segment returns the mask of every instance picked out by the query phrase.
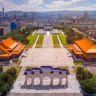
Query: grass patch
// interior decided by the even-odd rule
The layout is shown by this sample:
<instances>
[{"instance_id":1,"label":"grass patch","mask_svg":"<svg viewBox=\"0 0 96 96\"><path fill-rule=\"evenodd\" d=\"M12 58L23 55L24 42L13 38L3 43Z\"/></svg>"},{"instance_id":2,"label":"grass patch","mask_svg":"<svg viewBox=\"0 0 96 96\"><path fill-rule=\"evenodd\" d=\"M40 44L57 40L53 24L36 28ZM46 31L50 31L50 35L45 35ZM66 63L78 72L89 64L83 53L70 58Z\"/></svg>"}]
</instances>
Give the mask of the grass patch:
<instances>
[{"instance_id":1,"label":"grass patch","mask_svg":"<svg viewBox=\"0 0 96 96\"><path fill-rule=\"evenodd\" d=\"M29 70L33 68L39 68L36 66L27 66L26 70L27 69L29 69Z\"/></svg>"},{"instance_id":2,"label":"grass patch","mask_svg":"<svg viewBox=\"0 0 96 96\"><path fill-rule=\"evenodd\" d=\"M67 44L66 37L66 35L60 34L59 37L61 41L61 42L63 45Z\"/></svg>"},{"instance_id":3,"label":"grass patch","mask_svg":"<svg viewBox=\"0 0 96 96\"><path fill-rule=\"evenodd\" d=\"M36 48L42 48L43 41L44 39L44 35L40 35L35 47Z\"/></svg>"},{"instance_id":4,"label":"grass patch","mask_svg":"<svg viewBox=\"0 0 96 96\"><path fill-rule=\"evenodd\" d=\"M58 35L52 35L53 43L54 44L59 44L59 42L57 36Z\"/></svg>"},{"instance_id":5,"label":"grass patch","mask_svg":"<svg viewBox=\"0 0 96 96\"><path fill-rule=\"evenodd\" d=\"M54 48L60 48L59 42L56 34L54 35L52 35L53 42L54 46Z\"/></svg>"},{"instance_id":6,"label":"grass patch","mask_svg":"<svg viewBox=\"0 0 96 96\"><path fill-rule=\"evenodd\" d=\"M61 48L59 44L54 44L54 48Z\"/></svg>"},{"instance_id":7,"label":"grass patch","mask_svg":"<svg viewBox=\"0 0 96 96\"><path fill-rule=\"evenodd\" d=\"M35 35L30 35L27 37L27 41L28 39L29 41L28 45L34 46L33 45L35 42L38 36L37 34L33 34Z\"/></svg>"},{"instance_id":8,"label":"grass patch","mask_svg":"<svg viewBox=\"0 0 96 96\"><path fill-rule=\"evenodd\" d=\"M40 44L36 44L35 48L42 48L42 45Z\"/></svg>"},{"instance_id":9,"label":"grass patch","mask_svg":"<svg viewBox=\"0 0 96 96\"><path fill-rule=\"evenodd\" d=\"M44 36L45 35L40 35L38 40L36 44L41 44L42 45L43 44Z\"/></svg>"},{"instance_id":10,"label":"grass patch","mask_svg":"<svg viewBox=\"0 0 96 96\"><path fill-rule=\"evenodd\" d=\"M83 65L83 63L81 62L74 62L75 65Z\"/></svg>"},{"instance_id":11,"label":"grass patch","mask_svg":"<svg viewBox=\"0 0 96 96\"><path fill-rule=\"evenodd\" d=\"M63 70L68 70L68 66L59 66L57 67Z\"/></svg>"}]
</instances>

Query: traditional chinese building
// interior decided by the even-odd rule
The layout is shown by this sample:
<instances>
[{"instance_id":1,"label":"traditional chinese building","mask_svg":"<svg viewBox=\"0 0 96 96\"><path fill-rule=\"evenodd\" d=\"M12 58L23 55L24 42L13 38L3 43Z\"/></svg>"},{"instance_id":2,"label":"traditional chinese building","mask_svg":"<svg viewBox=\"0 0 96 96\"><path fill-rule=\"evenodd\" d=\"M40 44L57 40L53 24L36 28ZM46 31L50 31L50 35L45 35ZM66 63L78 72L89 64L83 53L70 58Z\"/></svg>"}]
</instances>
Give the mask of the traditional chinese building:
<instances>
[{"instance_id":1,"label":"traditional chinese building","mask_svg":"<svg viewBox=\"0 0 96 96\"><path fill-rule=\"evenodd\" d=\"M19 57L19 56L22 52L25 46L19 42L18 42L14 40L10 37L11 38L8 38L4 40L0 43L0 61L5 61L9 60L14 57Z\"/></svg>"},{"instance_id":2,"label":"traditional chinese building","mask_svg":"<svg viewBox=\"0 0 96 96\"><path fill-rule=\"evenodd\" d=\"M84 39L77 40L73 42L75 43L70 46L73 54L77 59L81 59L87 62L92 62L96 61L96 45L93 41L86 37L82 38Z\"/></svg>"}]
</instances>

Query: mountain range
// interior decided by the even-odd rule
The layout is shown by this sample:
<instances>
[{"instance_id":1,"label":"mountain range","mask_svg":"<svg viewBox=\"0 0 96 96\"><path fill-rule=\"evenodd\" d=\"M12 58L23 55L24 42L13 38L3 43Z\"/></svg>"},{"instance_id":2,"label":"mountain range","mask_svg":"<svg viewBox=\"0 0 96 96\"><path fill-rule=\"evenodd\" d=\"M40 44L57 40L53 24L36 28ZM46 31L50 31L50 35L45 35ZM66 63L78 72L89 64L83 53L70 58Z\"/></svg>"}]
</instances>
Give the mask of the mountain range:
<instances>
[{"instance_id":1,"label":"mountain range","mask_svg":"<svg viewBox=\"0 0 96 96\"><path fill-rule=\"evenodd\" d=\"M72 15L70 16L74 15L73 16L79 15L83 15L84 13L85 12L86 12L91 15L94 16L96 16L96 11L95 10L91 11L71 11L67 10L64 10L60 11L55 11L41 12L33 12L35 11L30 12L16 11L5 12L6 15L10 17L11 16L16 16L14 15L19 16L24 16L24 13L26 15L27 13L27 16L48 16L46 15L50 16L53 15L51 16L64 15ZM2 12L0 12L0 16L2 16Z\"/></svg>"}]
</instances>

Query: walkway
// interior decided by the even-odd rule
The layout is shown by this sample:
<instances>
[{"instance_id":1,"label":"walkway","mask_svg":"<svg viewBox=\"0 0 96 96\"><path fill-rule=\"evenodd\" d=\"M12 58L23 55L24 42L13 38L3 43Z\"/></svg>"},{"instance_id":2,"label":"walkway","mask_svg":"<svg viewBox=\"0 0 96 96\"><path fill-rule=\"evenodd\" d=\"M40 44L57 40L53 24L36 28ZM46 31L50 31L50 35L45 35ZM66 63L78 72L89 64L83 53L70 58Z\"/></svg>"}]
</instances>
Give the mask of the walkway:
<instances>
[{"instance_id":1,"label":"walkway","mask_svg":"<svg viewBox=\"0 0 96 96\"><path fill-rule=\"evenodd\" d=\"M53 48L53 44L52 35L46 35L45 34L43 43L42 47L45 48Z\"/></svg>"},{"instance_id":2,"label":"walkway","mask_svg":"<svg viewBox=\"0 0 96 96\"><path fill-rule=\"evenodd\" d=\"M38 40L40 35L39 34L32 48L33 49L34 49Z\"/></svg>"},{"instance_id":3,"label":"walkway","mask_svg":"<svg viewBox=\"0 0 96 96\"><path fill-rule=\"evenodd\" d=\"M57 36L58 40L61 48L64 48L58 35Z\"/></svg>"}]
</instances>

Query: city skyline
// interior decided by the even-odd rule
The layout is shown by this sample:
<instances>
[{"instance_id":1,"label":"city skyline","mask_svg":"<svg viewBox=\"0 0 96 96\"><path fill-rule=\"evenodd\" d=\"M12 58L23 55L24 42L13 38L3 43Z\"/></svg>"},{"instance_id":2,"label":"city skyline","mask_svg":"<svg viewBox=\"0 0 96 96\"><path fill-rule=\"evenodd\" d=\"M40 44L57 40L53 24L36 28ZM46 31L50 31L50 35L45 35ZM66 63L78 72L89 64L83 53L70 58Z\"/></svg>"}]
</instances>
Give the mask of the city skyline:
<instances>
[{"instance_id":1,"label":"city skyline","mask_svg":"<svg viewBox=\"0 0 96 96\"><path fill-rule=\"evenodd\" d=\"M0 0L0 7L1 5L0 10L1 12L3 5L5 8L6 13L8 11L54 11L65 10L80 11L89 11L96 10L96 1L94 0Z\"/></svg>"}]
</instances>

